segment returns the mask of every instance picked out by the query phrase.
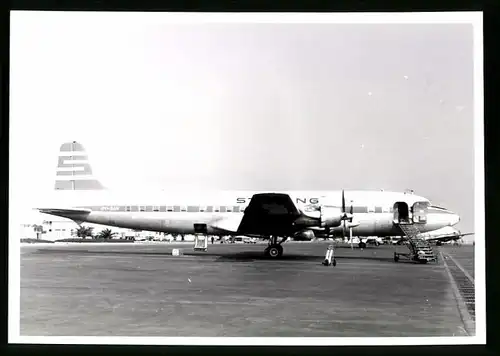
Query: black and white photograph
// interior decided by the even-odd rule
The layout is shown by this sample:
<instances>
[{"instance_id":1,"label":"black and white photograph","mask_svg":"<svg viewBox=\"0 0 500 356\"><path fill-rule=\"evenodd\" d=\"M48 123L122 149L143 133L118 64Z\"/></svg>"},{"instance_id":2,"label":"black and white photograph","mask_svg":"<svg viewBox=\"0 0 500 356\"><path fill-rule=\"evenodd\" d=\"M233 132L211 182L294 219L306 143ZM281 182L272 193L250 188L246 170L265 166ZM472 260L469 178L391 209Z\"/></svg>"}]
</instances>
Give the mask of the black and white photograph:
<instances>
[{"instance_id":1,"label":"black and white photograph","mask_svg":"<svg viewBox=\"0 0 500 356\"><path fill-rule=\"evenodd\" d=\"M227 345L339 345L482 344L486 343L482 35L481 12L427 13L221 13L12 11L10 21L9 342L48 344Z\"/></svg>"}]
</instances>

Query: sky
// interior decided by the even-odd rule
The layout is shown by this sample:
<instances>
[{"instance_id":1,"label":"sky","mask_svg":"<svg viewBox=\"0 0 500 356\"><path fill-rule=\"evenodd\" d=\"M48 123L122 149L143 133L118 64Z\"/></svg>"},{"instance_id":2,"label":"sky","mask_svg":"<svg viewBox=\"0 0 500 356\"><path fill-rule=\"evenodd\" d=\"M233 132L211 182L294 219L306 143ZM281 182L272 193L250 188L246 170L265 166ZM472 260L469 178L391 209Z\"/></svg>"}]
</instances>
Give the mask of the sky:
<instances>
[{"instance_id":1,"label":"sky","mask_svg":"<svg viewBox=\"0 0 500 356\"><path fill-rule=\"evenodd\" d=\"M87 150L95 173L106 186L139 190L143 188L195 187L213 190L268 190L409 189L461 215L462 221L457 227L465 232L474 230L474 173L473 26L468 24L230 23L179 23L164 21L132 21L114 16L115 22L104 14L59 13L30 14L14 13L11 20L10 130L12 203L19 208L29 206L39 192L53 189L58 150L62 143L77 139Z\"/></svg>"}]
</instances>

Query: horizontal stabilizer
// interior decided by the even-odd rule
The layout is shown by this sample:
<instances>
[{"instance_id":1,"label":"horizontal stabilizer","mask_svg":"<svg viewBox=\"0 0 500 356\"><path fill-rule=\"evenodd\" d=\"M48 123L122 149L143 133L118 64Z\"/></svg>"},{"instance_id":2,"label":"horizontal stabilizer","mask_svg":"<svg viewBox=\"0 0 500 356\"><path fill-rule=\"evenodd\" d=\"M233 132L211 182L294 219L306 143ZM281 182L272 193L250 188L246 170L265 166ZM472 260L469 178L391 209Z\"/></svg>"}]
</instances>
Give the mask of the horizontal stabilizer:
<instances>
[{"instance_id":1,"label":"horizontal stabilizer","mask_svg":"<svg viewBox=\"0 0 500 356\"><path fill-rule=\"evenodd\" d=\"M60 209L62 208L37 208L36 210L40 211L42 213L60 216L64 216L62 217L74 215L88 214L92 213L90 209L68 208Z\"/></svg>"}]
</instances>

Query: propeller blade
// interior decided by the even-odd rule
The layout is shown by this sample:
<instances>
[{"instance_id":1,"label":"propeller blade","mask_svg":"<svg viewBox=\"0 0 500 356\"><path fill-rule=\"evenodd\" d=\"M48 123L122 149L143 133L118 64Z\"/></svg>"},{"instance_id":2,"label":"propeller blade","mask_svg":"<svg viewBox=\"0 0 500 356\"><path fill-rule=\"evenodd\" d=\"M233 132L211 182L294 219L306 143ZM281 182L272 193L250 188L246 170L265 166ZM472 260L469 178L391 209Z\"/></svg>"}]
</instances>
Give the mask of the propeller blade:
<instances>
[{"instance_id":1,"label":"propeller blade","mask_svg":"<svg viewBox=\"0 0 500 356\"><path fill-rule=\"evenodd\" d=\"M353 245L352 234L352 228L349 228L350 233L350 237L351 249L353 249Z\"/></svg>"},{"instance_id":2,"label":"propeller blade","mask_svg":"<svg viewBox=\"0 0 500 356\"><path fill-rule=\"evenodd\" d=\"M344 191L342 188L342 213L345 213L345 200Z\"/></svg>"}]
</instances>

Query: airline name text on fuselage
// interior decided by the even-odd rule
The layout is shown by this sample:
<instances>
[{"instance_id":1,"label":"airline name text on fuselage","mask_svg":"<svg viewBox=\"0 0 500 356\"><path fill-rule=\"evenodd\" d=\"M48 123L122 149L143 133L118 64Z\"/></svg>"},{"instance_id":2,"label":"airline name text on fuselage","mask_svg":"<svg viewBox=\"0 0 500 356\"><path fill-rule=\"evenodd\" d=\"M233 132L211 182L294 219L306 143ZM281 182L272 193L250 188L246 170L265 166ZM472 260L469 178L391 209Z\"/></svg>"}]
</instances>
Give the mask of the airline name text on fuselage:
<instances>
[{"instance_id":1,"label":"airline name text on fuselage","mask_svg":"<svg viewBox=\"0 0 500 356\"><path fill-rule=\"evenodd\" d=\"M319 203L319 199L317 198L297 198L295 199L297 204L312 204L314 205ZM239 204L245 204L250 202L251 198L251 197L247 198L237 198L236 201Z\"/></svg>"}]
</instances>

